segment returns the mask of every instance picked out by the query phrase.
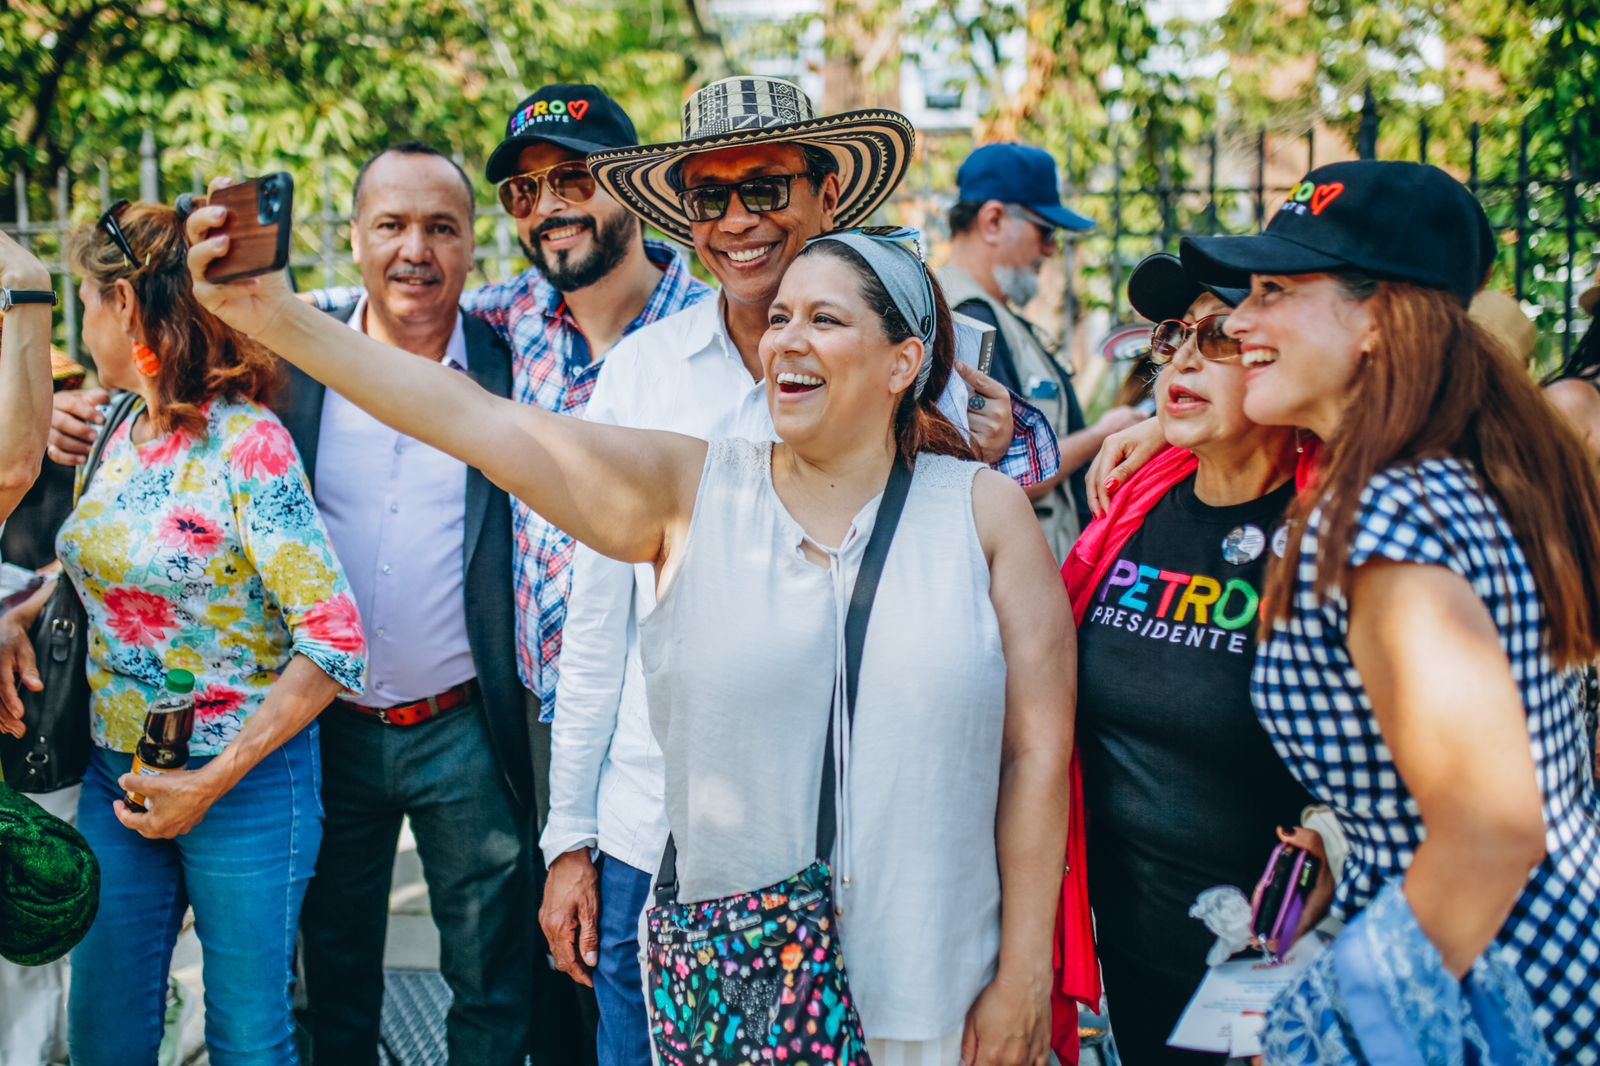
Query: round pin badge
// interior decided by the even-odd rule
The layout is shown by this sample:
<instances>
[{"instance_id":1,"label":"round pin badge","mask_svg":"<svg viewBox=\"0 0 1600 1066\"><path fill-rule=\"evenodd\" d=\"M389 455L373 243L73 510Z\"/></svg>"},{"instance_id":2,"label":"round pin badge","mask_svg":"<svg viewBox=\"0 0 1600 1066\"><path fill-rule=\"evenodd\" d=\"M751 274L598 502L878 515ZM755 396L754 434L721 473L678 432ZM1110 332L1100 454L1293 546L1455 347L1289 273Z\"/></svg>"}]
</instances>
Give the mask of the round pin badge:
<instances>
[{"instance_id":1,"label":"round pin badge","mask_svg":"<svg viewBox=\"0 0 1600 1066\"><path fill-rule=\"evenodd\" d=\"M1277 558L1284 558L1286 553L1288 541L1288 528L1286 523L1278 527L1273 534L1271 542L1271 549Z\"/></svg>"},{"instance_id":2,"label":"round pin badge","mask_svg":"<svg viewBox=\"0 0 1600 1066\"><path fill-rule=\"evenodd\" d=\"M1229 532L1222 542L1222 553L1225 560L1232 565L1243 565L1259 558L1266 546L1266 536L1260 528L1254 525L1245 525L1236 528Z\"/></svg>"}]
</instances>

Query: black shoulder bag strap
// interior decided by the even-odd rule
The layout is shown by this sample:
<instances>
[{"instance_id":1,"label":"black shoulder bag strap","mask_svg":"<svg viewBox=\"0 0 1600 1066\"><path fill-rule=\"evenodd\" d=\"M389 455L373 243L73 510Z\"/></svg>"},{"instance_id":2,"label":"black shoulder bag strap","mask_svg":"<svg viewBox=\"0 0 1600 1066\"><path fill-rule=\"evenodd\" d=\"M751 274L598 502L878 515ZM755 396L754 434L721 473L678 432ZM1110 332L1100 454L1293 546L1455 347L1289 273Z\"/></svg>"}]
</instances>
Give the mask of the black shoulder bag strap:
<instances>
[{"instance_id":1,"label":"black shoulder bag strap","mask_svg":"<svg viewBox=\"0 0 1600 1066\"><path fill-rule=\"evenodd\" d=\"M111 438L122 422L129 418L141 397L135 392L124 392L116 397L108 406L106 420L92 448L74 488L74 506L86 490L101 461L103 453Z\"/></svg>"},{"instance_id":2,"label":"black shoulder bag strap","mask_svg":"<svg viewBox=\"0 0 1600 1066\"><path fill-rule=\"evenodd\" d=\"M887 555L897 527L912 480L912 467L898 457L889 476L853 588L845 622L846 664L846 728L852 725L865 637L872 607ZM836 830L834 751L835 747L834 716L830 705L828 731L824 754L817 827L817 857L825 861L831 856ZM676 902L678 890L675 841L669 833L655 888L655 905L666 906Z\"/></svg>"}]
</instances>

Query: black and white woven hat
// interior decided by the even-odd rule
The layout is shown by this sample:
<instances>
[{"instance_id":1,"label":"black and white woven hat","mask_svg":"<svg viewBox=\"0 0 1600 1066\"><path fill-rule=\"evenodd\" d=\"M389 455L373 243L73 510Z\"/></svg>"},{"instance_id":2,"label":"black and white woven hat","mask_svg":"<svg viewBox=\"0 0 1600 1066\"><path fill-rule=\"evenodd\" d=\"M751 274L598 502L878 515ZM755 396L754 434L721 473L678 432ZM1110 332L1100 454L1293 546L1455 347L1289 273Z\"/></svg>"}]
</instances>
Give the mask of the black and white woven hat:
<instances>
[{"instance_id":1,"label":"black and white woven hat","mask_svg":"<svg viewBox=\"0 0 1600 1066\"><path fill-rule=\"evenodd\" d=\"M870 215L897 187L909 164L915 139L914 129L906 116L891 110L859 110L817 118L811 100L793 83L769 77L742 76L711 83L694 94L684 107L682 139L677 142L603 150L587 157L591 171L617 201L671 237L686 244L692 243L689 220L682 209L673 176L676 165L689 155L757 143L793 143L826 149L838 160L841 197L834 221L837 228L848 228Z\"/></svg>"}]
</instances>

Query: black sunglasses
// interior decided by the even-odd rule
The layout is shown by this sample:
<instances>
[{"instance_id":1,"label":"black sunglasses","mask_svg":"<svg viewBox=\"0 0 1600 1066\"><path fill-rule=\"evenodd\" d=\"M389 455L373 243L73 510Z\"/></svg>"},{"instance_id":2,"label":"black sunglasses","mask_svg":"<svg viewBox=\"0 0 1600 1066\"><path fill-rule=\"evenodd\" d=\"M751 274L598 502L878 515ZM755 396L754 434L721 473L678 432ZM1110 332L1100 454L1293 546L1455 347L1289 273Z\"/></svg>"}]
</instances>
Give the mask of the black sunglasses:
<instances>
[{"instance_id":1,"label":"black sunglasses","mask_svg":"<svg viewBox=\"0 0 1600 1066\"><path fill-rule=\"evenodd\" d=\"M99 218L98 225L110 238L122 253L130 266L137 271L140 265L117 219L117 215L130 201L123 199L115 202Z\"/></svg>"},{"instance_id":2,"label":"black sunglasses","mask_svg":"<svg viewBox=\"0 0 1600 1066\"><path fill-rule=\"evenodd\" d=\"M737 183L704 185L684 190L679 193L679 200L690 222L710 222L723 217L731 203L732 195L736 192L745 208L752 213L760 214L783 210L789 206L793 180L804 175L791 174L753 177Z\"/></svg>"}]
</instances>

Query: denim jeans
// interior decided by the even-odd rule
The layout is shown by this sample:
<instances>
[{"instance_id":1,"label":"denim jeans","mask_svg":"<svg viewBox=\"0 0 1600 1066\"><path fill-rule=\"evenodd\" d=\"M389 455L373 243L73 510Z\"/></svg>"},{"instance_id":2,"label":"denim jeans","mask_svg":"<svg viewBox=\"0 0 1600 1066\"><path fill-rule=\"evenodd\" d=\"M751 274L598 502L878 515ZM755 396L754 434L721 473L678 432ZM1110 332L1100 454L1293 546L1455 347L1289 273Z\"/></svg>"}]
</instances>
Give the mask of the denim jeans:
<instances>
[{"instance_id":1,"label":"denim jeans","mask_svg":"<svg viewBox=\"0 0 1600 1066\"><path fill-rule=\"evenodd\" d=\"M600 1014L597 1038L599 1066L649 1066L651 1059L648 1018L639 959L639 918L646 905L652 876L606 854L600 869L600 960L593 979Z\"/></svg>"},{"instance_id":2,"label":"denim jeans","mask_svg":"<svg viewBox=\"0 0 1600 1066\"><path fill-rule=\"evenodd\" d=\"M111 806L123 793L116 780L131 768L131 755L95 750L84 783L77 824L101 863L101 904L93 927L72 954L68 1041L74 1066L152 1066L157 1062L171 959L186 909L192 906L202 954L207 1046L214 1066L291 1066L298 1062L291 1005L293 950L301 905L321 841L320 758L315 723L262 761L212 807L197 828L175 840L149 840L121 825ZM210 760L194 759L189 768L198 769Z\"/></svg>"}]
</instances>

